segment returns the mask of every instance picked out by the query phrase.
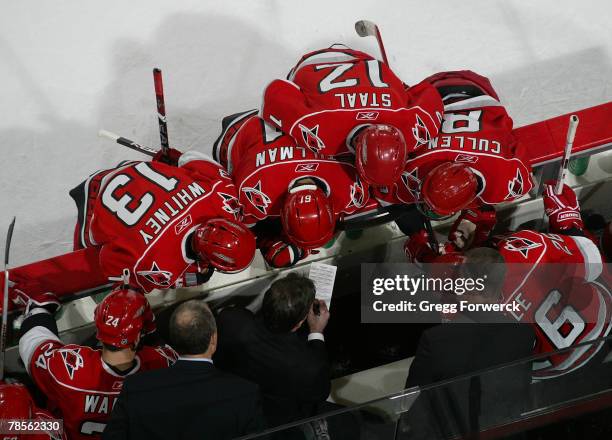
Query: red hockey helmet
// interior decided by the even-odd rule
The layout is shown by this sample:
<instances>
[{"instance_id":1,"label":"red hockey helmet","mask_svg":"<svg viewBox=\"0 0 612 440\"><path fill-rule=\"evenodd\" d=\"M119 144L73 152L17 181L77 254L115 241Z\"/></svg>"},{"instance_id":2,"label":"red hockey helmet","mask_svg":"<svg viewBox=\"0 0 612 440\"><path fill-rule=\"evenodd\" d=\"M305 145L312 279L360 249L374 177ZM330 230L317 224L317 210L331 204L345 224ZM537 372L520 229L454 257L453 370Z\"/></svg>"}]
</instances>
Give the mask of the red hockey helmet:
<instances>
[{"instance_id":1,"label":"red hockey helmet","mask_svg":"<svg viewBox=\"0 0 612 440\"><path fill-rule=\"evenodd\" d=\"M328 242L333 236L335 231L335 216L331 199L327 197L323 191L314 184L305 184L291 189L287 195L281 210L281 220L284 232L289 240L296 245L306 249L313 249L321 246Z\"/></svg>"},{"instance_id":2,"label":"red hockey helmet","mask_svg":"<svg viewBox=\"0 0 612 440\"><path fill-rule=\"evenodd\" d=\"M16 383L10 384L1 383L0 386L0 420L7 419L33 419L34 405L31 397L27 389L24 385Z\"/></svg>"},{"instance_id":3,"label":"red hockey helmet","mask_svg":"<svg viewBox=\"0 0 612 440\"><path fill-rule=\"evenodd\" d=\"M369 126L358 132L354 139L355 153L355 162L359 173L363 180L369 184L379 186L388 186L398 181L404 169L407 153L407 147L402 132L393 126L380 124Z\"/></svg>"},{"instance_id":4,"label":"red hockey helmet","mask_svg":"<svg viewBox=\"0 0 612 440\"><path fill-rule=\"evenodd\" d=\"M499 97L493 88L490 82L487 78L468 70L456 71L441 72L424 79L437 89L444 100L445 104L458 100L484 95L488 95L499 101Z\"/></svg>"},{"instance_id":5,"label":"red hockey helmet","mask_svg":"<svg viewBox=\"0 0 612 440\"><path fill-rule=\"evenodd\" d=\"M421 189L421 197L428 207L435 214L443 216L451 215L465 208L476 198L478 189L478 182L476 177L472 170L464 164L449 162L444 162L430 171L423 181Z\"/></svg>"},{"instance_id":6,"label":"red hockey helmet","mask_svg":"<svg viewBox=\"0 0 612 440\"><path fill-rule=\"evenodd\" d=\"M228 273L232 273L241 271L247 268L254 258L256 247L256 242L255 237L251 231L243 225L229 221L223 218L215 218L209 220L197 229L192 239L192 246L197 255L203 262L207 262L220 271Z\"/></svg>"},{"instance_id":7,"label":"red hockey helmet","mask_svg":"<svg viewBox=\"0 0 612 440\"><path fill-rule=\"evenodd\" d=\"M145 328L150 332L154 316L149 304L144 294L129 288L121 288L110 293L96 308L94 314L94 319L97 330L96 338L105 344L120 348L126 348L133 347L137 342L140 335L145 332Z\"/></svg>"}]
</instances>

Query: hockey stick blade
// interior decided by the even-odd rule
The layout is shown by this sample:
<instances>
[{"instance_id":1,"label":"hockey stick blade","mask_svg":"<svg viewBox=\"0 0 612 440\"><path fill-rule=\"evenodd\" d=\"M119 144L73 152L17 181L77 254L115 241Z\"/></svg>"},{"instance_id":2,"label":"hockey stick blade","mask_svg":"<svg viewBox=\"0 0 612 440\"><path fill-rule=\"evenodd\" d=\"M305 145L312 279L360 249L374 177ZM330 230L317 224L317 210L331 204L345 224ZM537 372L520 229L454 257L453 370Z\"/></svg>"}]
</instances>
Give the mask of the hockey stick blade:
<instances>
[{"instance_id":1,"label":"hockey stick blade","mask_svg":"<svg viewBox=\"0 0 612 440\"><path fill-rule=\"evenodd\" d=\"M360 20L355 23L355 29L357 34L361 37L372 36L376 36L376 28L377 28L376 24L368 20Z\"/></svg>"},{"instance_id":2,"label":"hockey stick blade","mask_svg":"<svg viewBox=\"0 0 612 440\"><path fill-rule=\"evenodd\" d=\"M98 131L98 136L107 138L119 144L134 150L152 157L156 155L157 151L150 147L144 146L137 143L128 139L106 130L102 129Z\"/></svg>"},{"instance_id":3,"label":"hockey stick blade","mask_svg":"<svg viewBox=\"0 0 612 440\"><path fill-rule=\"evenodd\" d=\"M6 238L5 247L4 274L5 272L3 293L2 312L2 321L0 331L0 381L4 378L5 353L8 322L8 304L9 282L9 274L8 269L10 249L16 217L13 217L8 229Z\"/></svg>"},{"instance_id":4,"label":"hockey stick blade","mask_svg":"<svg viewBox=\"0 0 612 440\"><path fill-rule=\"evenodd\" d=\"M379 27L375 23L368 20L360 20L355 23L355 29L357 34L361 37L373 36L376 38L382 60L385 64L389 65L388 60L380 32Z\"/></svg>"},{"instance_id":5,"label":"hockey stick blade","mask_svg":"<svg viewBox=\"0 0 612 440\"><path fill-rule=\"evenodd\" d=\"M12 237L16 219L16 217L13 217L12 221L9 226L7 233L5 247L5 261L4 259L5 270L8 265L9 261L10 245L11 245Z\"/></svg>"},{"instance_id":6,"label":"hockey stick blade","mask_svg":"<svg viewBox=\"0 0 612 440\"><path fill-rule=\"evenodd\" d=\"M167 123L165 105L164 93L162 75L162 71L158 68L154 68L153 71L154 83L156 98L157 112L159 128L161 148L166 155L170 147L169 147Z\"/></svg>"}]
</instances>

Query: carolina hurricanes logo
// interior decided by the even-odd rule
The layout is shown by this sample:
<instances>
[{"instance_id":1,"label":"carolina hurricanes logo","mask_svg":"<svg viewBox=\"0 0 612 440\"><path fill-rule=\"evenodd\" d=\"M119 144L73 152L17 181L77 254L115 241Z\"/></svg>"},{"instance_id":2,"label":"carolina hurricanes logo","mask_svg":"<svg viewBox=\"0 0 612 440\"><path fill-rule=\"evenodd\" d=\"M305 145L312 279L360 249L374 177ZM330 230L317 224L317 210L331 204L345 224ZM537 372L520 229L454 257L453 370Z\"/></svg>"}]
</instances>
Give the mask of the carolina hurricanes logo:
<instances>
[{"instance_id":1,"label":"carolina hurricanes logo","mask_svg":"<svg viewBox=\"0 0 612 440\"><path fill-rule=\"evenodd\" d=\"M524 189L523 178L519 168L517 171L516 176L508 182L508 193L503 200L514 199L519 197L524 194Z\"/></svg>"},{"instance_id":2,"label":"carolina hurricanes logo","mask_svg":"<svg viewBox=\"0 0 612 440\"><path fill-rule=\"evenodd\" d=\"M542 244L533 241L525 238L519 237L510 237L505 240L504 249L514 252L519 252L526 260L530 250L538 248L542 246Z\"/></svg>"},{"instance_id":3,"label":"carolina hurricanes logo","mask_svg":"<svg viewBox=\"0 0 612 440\"><path fill-rule=\"evenodd\" d=\"M312 128L308 128L300 123L299 125L304 143L312 152L316 153L324 149L325 145L322 140L318 137L319 125L317 125Z\"/></svg>"},{"instance_id":4,"label":"carolina hurricanes logo","mask_svg":"<svg viewBox=\"0 0 612 440\"><path fill-rule=\"evenodd\" d=\"M239 202L237 198L230 194L218 192L219 197L223 200L223 205L222 209L230 214L234 216L234 218L238 220L240 217L241 207Z\"/></svg>"},{"instance_id":5,"label":"carolina hurricanes logo","mask_svg":"<svg viewBox=\"0 0 612 440\"><path fill-rule=\"evenodd\" d=\"M255 186L251 187L243 187L242 190L249 202L263 215L267 215L267 207L271 204L271 200L261 189L261 181L258 181Z\"/></svg>"},{"instance_id":6,"label":"carolina hurricanes logo","mask_svg":"<svg viewBox=\"0 0 612 440\"><path fill-rule=\"evenodd\" d=\"M137 274L143 277L151 283L163 287L169 287L172 276L172 272L160 269L157 263L154 261L149 271L138 271Z\"/></svg>"},{"instance_id":7,"label":"carolina hurricanes logo","mask_svg":"<svg viewBox=\"0 0 612 440\"><path fill-rule=\"evenodd\" d=\"M420 192L421 182L418 176L418 167L417 167L410 171L404 171L401 176L401 180L405 187L414 199L417 200L420 198Z\"/></svg>"},{"instance_id":8,"label":"carolina hurricanes logo","mask_svg":"<svg viewBox=\"0 0 612 440\"><path fill-rule=\"evenodd\" d=\"M350 196L351 200L347 206L347 208L353 207L359 208L363 206L365 202L365 191L362 183L358 177L355 182L351 185L350 190Z\"/></svg>"},{"instance_id":9,"label":"carolina hurricanes logo","mask_svg":"<svg viewBox=\"0 0 612 440\"><path fill-rule=\"evenodd\" d=\"M413 136L417 142L414 148L417 148L422 145L426 144L430 141L431 137L428 129L422 119L416 113L416 122L412 130Z\"/></svg>"},{"instance_id":10,"label":"carolina hurricanes logo","mask_svg":"<svg viewBox=\"0 0 612 440\"><path fill-rule=\"evenodd\" d=\"M185 230L188 226L192 224L192 219L191 215L187 215L186 217L182 219L179 223L175 225L175 231L176 235L178 235Z\"/></svg>"},{"instance_id":11,"label":"carolina hurricanes logo","mask_svg":"<svg viewBox=\"0 0 612 440\"><path fill-rule=\"evenodd\" d=\"M62 357L66 370L70 379L74 379L74 375L75 371L76 371L84 366L84 362L83 358L80 354L80 348L78 349L60 349L59 352Z\"/></svg>"},{"instance_id":12,"label":"carolina hurricanes logo","mask_svg":"<svg viewBox=\"0 0 612 440\"><path fill-rule=\"evenodd\" d=\"M369 120L369 121L378 119L379 113L379 112L372 111L370 112L358 112L356 116L356 120Z\"/></svg>"},{"instance_id":13,"label":"carolina hurricanes logo","mask_svg":"<svg viewBox=\"0 0 612 440\"><path fill-rule=\"evenodd\" d=\"M466 154L458 154L455 159L455 162L470 163L475 163L478 161L478 157Z\"/></svg>"}]
</instances>

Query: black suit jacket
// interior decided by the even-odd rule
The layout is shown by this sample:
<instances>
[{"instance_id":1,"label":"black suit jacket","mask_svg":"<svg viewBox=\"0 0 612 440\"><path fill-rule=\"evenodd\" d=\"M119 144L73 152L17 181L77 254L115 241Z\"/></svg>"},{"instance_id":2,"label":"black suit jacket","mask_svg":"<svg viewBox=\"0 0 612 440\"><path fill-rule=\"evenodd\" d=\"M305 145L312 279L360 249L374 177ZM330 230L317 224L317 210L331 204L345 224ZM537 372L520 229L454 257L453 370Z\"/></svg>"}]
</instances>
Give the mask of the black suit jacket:
<instances>
[{"instance_id":1,"label":"black suit jacket","mask_svg":"<svg viewBox=\"0 0 612 440\"><path fill-rule=\"evenodd\" d=\"M514 366L504 368L466 379L461 379L450 384L423 391L405 418L408 426L404 425L405 430L412 433L411 438L444 438L448 436L477 431L505 421L520 414L528 406L531 377L531 361ZM517 324L508 320L504 323L492 324L479 323L469 317L458 318L464 323L449 323L430 328L422 334L407 380L406 387L423 386L528 357L533 354L535 335L532 325Z\"/></svg>"},{"instance_id":2,"label":"black suit jacket","mask_svg":"<svg viewBox=\"0 0 612 440\"><path fill-rule=\"evenodd\" d=\"M264 413L270 426L274 426L314 415L319 407L328 397L330 390L329 366L325 343L319 340L307 341L306 336L295 333L273 333L266 328L261 317L243 308L230 308L222 311L217 318L219 343L214 362L221 368L231 372L258 384L262 393Z\"/></svg>"},{"instance_id":3,"label":"black suit jacket","mask_svg":"<svg viewBox=\"0 0 612 440\"><path fill-rule=\"evenodd\" d=\"M174 365L166 369L160 369L143 372L128 378L124 383L123 388L115 405L109 422L103 434L103 439L209 439L213 440L231 439L263 428L263 417L261 411L258 387L254 384L243 379L219 370L207 362L178 360Z\"/></svg>"}]
</instances>

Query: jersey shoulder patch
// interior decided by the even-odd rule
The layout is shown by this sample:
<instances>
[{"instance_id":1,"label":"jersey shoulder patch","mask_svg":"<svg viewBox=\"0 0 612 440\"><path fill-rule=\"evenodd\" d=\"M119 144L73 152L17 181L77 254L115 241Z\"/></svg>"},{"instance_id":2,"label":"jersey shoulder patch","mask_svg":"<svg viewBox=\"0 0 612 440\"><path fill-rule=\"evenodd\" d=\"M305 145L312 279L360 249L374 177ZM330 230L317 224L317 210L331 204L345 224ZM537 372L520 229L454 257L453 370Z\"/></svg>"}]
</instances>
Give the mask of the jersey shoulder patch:
<instances>
[{"instance_id":1,"label":"jersey shoulder patch","mask_svg":"<svg viewBox=\"0 0 612 440\"><path fill-rule=\"evenodd\" d=\"M90 384L96 383L99 378L99 372L102 363L100 350L95 350L89 347L72 344L68 344L54 350L48 361L47 366L50 374L56 381L64 386L78 384L78 388L86 387Z\"/></svg>"},{"instance_id":2,"label":"jersey shoulder patch","mask_svg":"<svg viewBox=\"0 0 612 440\"><path fill-rule=\"evenodd\" d=\"M147 370L167 367L172 365L178 360L178 354L168 345L165 344L160 346L145 346L137 353L141 361L141 370Z\"/></svg>"}]
</instances>

